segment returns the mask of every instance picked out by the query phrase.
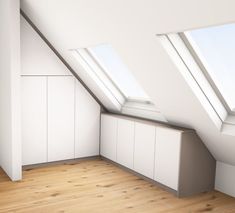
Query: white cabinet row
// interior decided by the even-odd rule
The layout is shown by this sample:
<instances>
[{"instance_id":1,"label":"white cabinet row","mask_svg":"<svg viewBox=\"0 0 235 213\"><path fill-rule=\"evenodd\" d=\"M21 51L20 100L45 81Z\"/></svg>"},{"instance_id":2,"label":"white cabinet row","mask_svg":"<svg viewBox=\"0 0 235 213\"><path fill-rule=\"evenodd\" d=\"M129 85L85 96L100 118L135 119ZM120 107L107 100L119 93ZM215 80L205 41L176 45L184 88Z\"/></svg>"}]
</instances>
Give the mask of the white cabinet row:
<instances>
[{"instance_id":1,"label":"white cabinet row","mask_svg":"<svg viewBox=\"0 0 235 213\"><path fill-rule=\"evenodd\" d=\"M71 76L22 76L22 143L23 165L42 163L61 160L62 160L99 155L99 135L100 113L100 107L96 102L75 78Z\"/></svg>"},{"instance_id":2,"label":"white cabinet row","mask_svg":"<svg viewBox=\"0 0 235 213\"><path fill-rule=\"evenodd\" d=\"M101 114L101 156L107 158L160 183L178 192L178 195L194 194L198 189L194 189L190 184L194 184L194 177L191 178L192 174L190 166L198 166L197 164L198 158L203 157L205 169L209 166L214 166L215 162L213 158L192 130L189 131L167 127L163 125L155 125L150 122L144 122L122 116L117 116L110 114ZM208 184L208 180L213 181L213 175L208 175L204 184L200 174L196 174L197 181L194 188L198 188L203 191L208 189L213 183ZM184 166L181 162L184 158L187 165ZM192 156L196 159L195 160L188 154L195 152ZM186 135L189 139L182 140ZM191 186L186 186L187 183ZM190 170L191 174L187 171Z\"/></svg>"},{"instance_id":3,"label":"white cabinet row","mask_svg":"<svg viewBox=\"0 0 235 213\"><path fill-rule=\"evenodd\" d=\"M179 144L181 131L179 131L168 129L164 129L161 127L155 127L155 126L133 121L127 119L119 118L103 114L101 118L101 155L141 174L149 178L154 179L173 189L177 190L178 185L178 173L177 169L179 168ZM166 151L171 151L170 155L166 155ZM157 143L163 139L165 143ZM172 169L166 169L168 168L174 168Z\"/></svg>"}]
</instances>

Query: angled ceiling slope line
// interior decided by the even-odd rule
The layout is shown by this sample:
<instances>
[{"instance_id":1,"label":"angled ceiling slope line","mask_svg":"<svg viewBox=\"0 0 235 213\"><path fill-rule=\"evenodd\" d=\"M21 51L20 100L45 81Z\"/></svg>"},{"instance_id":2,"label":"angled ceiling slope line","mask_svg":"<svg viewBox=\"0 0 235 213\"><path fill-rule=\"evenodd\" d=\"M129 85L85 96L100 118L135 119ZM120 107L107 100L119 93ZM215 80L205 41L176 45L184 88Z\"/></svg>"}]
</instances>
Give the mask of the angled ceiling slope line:
<instances>
[{"instance_id":1,"label":"angled ceiling slope line","mask_svg":"<svg viewBox=\"0 0 235 213\"><path fill-rule=\"evenodd\" d=\"M96 101L103 109L106 112L111 112L117 114L125 114L125 115L130 117L137 118L145 120L156 121L160 123L166 123L167 121L164 117L160 112L157 112L156 115L153 113L148 113L149 110L139 110L137 107L133 113L133 109L131 106L131 111L132 112L128 111L128 105L119 112L108 109L104 103L103 104L102 99L98 98L99 96L96 95L87 85L81 78L79 75L70 65L64 58L56 49L31 20L22 9L20 11L22 16L26 21L39 36L46 44L58 58L66 67L72 74L83 86ZM180 126L175 126L178 127Z\"/></svg>"},{"instance_id":2,"label":"angled ceiling slope line","mask_svg":"<svg viewBox=\"0 0 235 213\"><path fill-rule=\"evenodd\" d=\"M103 104L98 98L89 88L83 81L79 76L73 69L66 61L61 55L55 48L47 39L30 19L24 12L21 8L20 12L22 16L35 31L40 37L48 46L59 59L73 75L82 85L88 92L96 101L103 109L106 112L108 112L107 108L103 105Z\"/></svg>"}]
</instances>

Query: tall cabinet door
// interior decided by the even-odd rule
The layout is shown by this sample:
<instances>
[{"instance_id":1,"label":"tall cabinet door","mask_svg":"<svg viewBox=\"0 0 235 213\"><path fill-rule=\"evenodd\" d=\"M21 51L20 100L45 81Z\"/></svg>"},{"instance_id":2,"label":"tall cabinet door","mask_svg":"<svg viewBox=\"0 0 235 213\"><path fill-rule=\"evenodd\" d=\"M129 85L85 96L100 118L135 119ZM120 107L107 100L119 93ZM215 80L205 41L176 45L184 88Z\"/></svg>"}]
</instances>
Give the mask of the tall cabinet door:
<instances>
[{"instance_id":1,"label":"tall cabinet door","mask_svg":"<svg viewBox=\"0 0 235 213\"><path fill-rule=\"evenodd\" d=\"M105 157L115 162L116 162L117 158L116 154L117 152L116 147L117 149L117 123L118 121L116 117L111 116L103 114L102 113L101 120L101 147L100 154Z\"/></svg>"},{"instance_id":2,"label":"tall cabinet door","mask_svg":"<svg viewBox=\"0 0 235 213\"><path fill-rule=\"evenodd\" d=\"M94 156L99 155L99 148L100 114L100 107L98 103L91 96L77 80L75 84L76 85L75 106L75 157L78 158L83 157Z\"/></svg>"},{"instance_id":3,"label":"tall cabinet door","mask_svg":"<svg viewBox=\"0 0 235 213\"><path fill-rule=\"evenodd\" d=\"M134 160L134 170L139 173L143 175L152 179L153 179L154 175L154 164L155 144L155 126L153 126L141 123L136 122L135 125L135 139Z\"/></svg>"},{"instance_id":4,"label":"tall cabinet door","mask_svg":"<svg viewBox=\"0 0 235 213\"><path fill-rule=\"evenodd\" d=\"M47 77L35 77L25 76L21 78L21 85L22 91L21 95L22 101L22 154L23 165L27 165L40 163L47 162Z\"/></svg>"},{"instance_id":5,"label":"tall cabinet door","mask_svg":"<svg viewBox=\"0 0 235 213\"><path fill-rule=\"evenodd\" d=\"M74 110L75 101L74 103L75 87L75 82L74 77L68 76L55 76L53 77L48 77L48 161L54 161L61 160L70 159L74 158L74 151L75 153L74 146L75 146L74 139L74 119L75 115Z\"/></svg>"},{"instance_id":6,"label":"tall cabinet door","mask_svg":"<svg viewBox=\"0 0 235 213\"><path fill-rule=\"evenodd\" d=\"M134 149L134 122L129 120L123 119L118 119L118 126L117 145L117 162L122 165L131 169L133 169L133 165Z\"/></svg>"},{"instance_id":7,"label":"tall cabinet door","mask_svg":"<svg viewBox=\"0 0 235 213\"><path fill-rule=\"evenodd\" d=\"M180 159L181 136L181 131L175 130L168 128L157 127L156 130L156 141L155 162L155 180L175 190L178 190L179 167Z\"/></svg>"}]
</instances>

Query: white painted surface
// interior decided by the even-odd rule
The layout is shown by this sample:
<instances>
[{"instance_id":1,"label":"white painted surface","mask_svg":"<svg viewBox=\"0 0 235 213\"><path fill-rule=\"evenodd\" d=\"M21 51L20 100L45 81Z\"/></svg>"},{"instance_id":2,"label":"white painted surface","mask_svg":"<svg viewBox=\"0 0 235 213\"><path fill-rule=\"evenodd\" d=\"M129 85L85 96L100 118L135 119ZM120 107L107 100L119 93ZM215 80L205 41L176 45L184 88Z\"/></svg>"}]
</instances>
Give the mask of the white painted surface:
<instances>
[{"instance_id":1,"label":"white painted surface","mask_svg":"<svg viewBox=\"0 0 235 213\"><path fill-rule=\"evenodd\" d=\"M133 169L134 147L134 138L135 130L134 132L135 126L134 128L134 123L135 122L124 119L122 119L118 118L118 122L117 141L117 162L122 165L131 169Z\"/></svg>"},{"instance_id":2,"label":"white painted surface","mask_svg":"<svg viewBox=\"0 0 235 213\"><path fill-rule=\"evenodd\" d=\"M117 118L107 115L102 114L101 117L101 140L100 151L101 155L111 160L116 162L117 160L117 154L116 156L117 150L117 134L118 122Z\"/></svg>"},{"instance_id":3,"label":"white painted surface","mask_svg":"<svg viewBox=\"0 0 235 213\"><path fill-rule=\"evenodd\" d=\"M22 107L22 157L23 165L27 165L47 162L47 77L32 77L29 76L25 77L21 77L21 81L22 93L21 97Z\"/></svg>"},{"instance_id":4,"label":"white painted surface","mask_svg":"<svg viewBox=\"0 0 235 213\"><path fill-rule=\"evenodd\" d=\"M77 80L74 87L76 87L75 94L75 150L75 158L93 156L99 155L99 147L100 125L100 107L99 105L84 88Z\"/></svg>"},{"instance_id":5,"label":"white painted surface","mask_svg":"<svg viewBox=\"0 0 235 213\"><path fill-rule=\"evenodd\" d=\"M56 161L61 160L70 159L74 158L74 145L75 147L74 140L74 119L75 115L74 110L74 93L75 89L74 78L69 76L66 77L62 76L57 76L55 77L48 77L48 161Z\"/></svg>"},{"instance_id":6,"label":"white painted surface","mask_svg":"<svg viewBox=\"0 0 235 213\"><path fill-rule=\"evenodd\" d=\"M12 180L20 180L22 177L22 172L21 168L22 164L21 157L21 121L20 117L21 113L20 92L21 92L20 83L20 29L19 0L2 0L0 3L0 64L0 165L2 168Z\"/></svg>"},{"instance_id":7,"label":"white painted surface","mask_svg":"<svg viewBox=\"0 0 235 213\"><path fill-rule=\"evenodd\" d=\"M215 189L222 192L234 197L235 197L235 186L234 182L235 178L235 166L229 165L222 162L217 161L216 168L216 174L215 185Z\"/></svg>"},{"instance_id":8,"label":"white painted surface","mask_svg":"<svg viewBox=\"0 0 235 213\"><path fill-rule=\"evenodd\" d=\"M135 138L134 159L134 170L143 175L152 179L154 178L154 166L155 146L155 139L156 141L155 134L155 129L157 129L153 126L135 122Z\"/></svg>"},{"instance_id":9,"label":"white painted surface","mask_svg":"<svg viewBox=\"0 0 235 213\"><path fill-rule=\"evenodd\" d=\"M175 190L178 190L179 167L180 159L181 134L181 132L167 128L166 128L156 127L156 140L155 161L155 175L154 179L159 182Z\"/></svg>"},{"instance_id":10,"label":"white painted surface","mask_svg":"<svg viewBox=\"0 0 235 213\"><path fill-rule=\"evenodd\" d=\"M64 65L52 51L48 46L32 28L21 15L21 71L21 75L71 75L71 74Z\"/></svg>"}]
</instances>

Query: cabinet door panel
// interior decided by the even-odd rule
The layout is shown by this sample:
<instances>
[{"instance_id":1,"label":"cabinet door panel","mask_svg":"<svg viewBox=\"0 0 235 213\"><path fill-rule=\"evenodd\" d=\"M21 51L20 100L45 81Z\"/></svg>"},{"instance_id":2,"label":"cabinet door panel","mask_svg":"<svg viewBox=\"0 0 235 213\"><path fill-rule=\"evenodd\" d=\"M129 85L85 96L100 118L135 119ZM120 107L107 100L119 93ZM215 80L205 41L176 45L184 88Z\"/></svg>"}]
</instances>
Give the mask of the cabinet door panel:
<instances>
[{"instance_id":1,"label":"cabinet door panel","mask_svg":"<svg viewBox=\"0 0 235 213\"><path fill-rule=\"evenodd\" d=\"M134 122L132 121L127 120L123 119L118 119L118 127L117 146L117 162L122 165L131 169L133 169L133 165L134 149Z\"/></svg>"},{"instance_id":2,"label":"cabinet door panel","mask_svg":"<svg viewBox=\"0 0 235 213\"><path fill-rule=\"evenodd\" d=\"M76 102L75 113L75 158L93 156L99 155L99 150L100 118L100 107L99 105L83 87L77 80L76 82L76 94L75 98Z\"/></svg>"},{"instance_id":3,"label":"cabinet door panel","mask_svg":"<svg viewBox=\"0 0 235 213\"><path fill-rule=\"evenodd\" d=\"M116 155L117 137L117 118L110 116L106 115L102 115L101 118L101 155L111 160L116 162L117 160Z\"/></svg>"},{"instance_id":4,"label":"cabinet door panel","mask_svg":"<svg viewBox=\"0 0 235 213\"><path fill-rule=\"evenodd\" d=\"M65 76L59 76L55 77L48 77L48 160L51 161L70 159L74 158L74 145L75 147L74 140L74 119L75 115L74 110L74 90L75 92L74 77Z\"/></svg>"},{"instance_id":5,"label":"cabinet door panel","mask_svg":"<svg viewBox=\"0 0 235 213\"><path fill-rule=\"evenodd\" d=\"M156 141L155 162L155 180L175 190L178 190L179 166L180 160L180 151L181 137L181 133L180 131L172 130L167 128L163 128L157 127L156 130Z\"/></svg>"},{"instance_id":6,"label":"cabinet door panel","mask_svg":"<svg viewBox=\"0 0 235 213\"><path fill-rule=\"evenodd\" d=\"M140 123L136 122L135 125L135 139L134 160L134 170L139 173L143 175L152 179L154 178L154 162L155 142L155 129L157 129L153 126Z\"/></svg>"},{"instance_id":7,"label":"cabinet door panel","mask_svg":"<svg viewBox=\"0 0 235 213\"><path fill-rule=\"evenodd\" d=\"M22 104L22 155L23 165L27 165L47 162L47 77L31 77L27 76L25 77L21 77L21 84L22 92L21 96Z\"/></svg>"}]
</instances>

